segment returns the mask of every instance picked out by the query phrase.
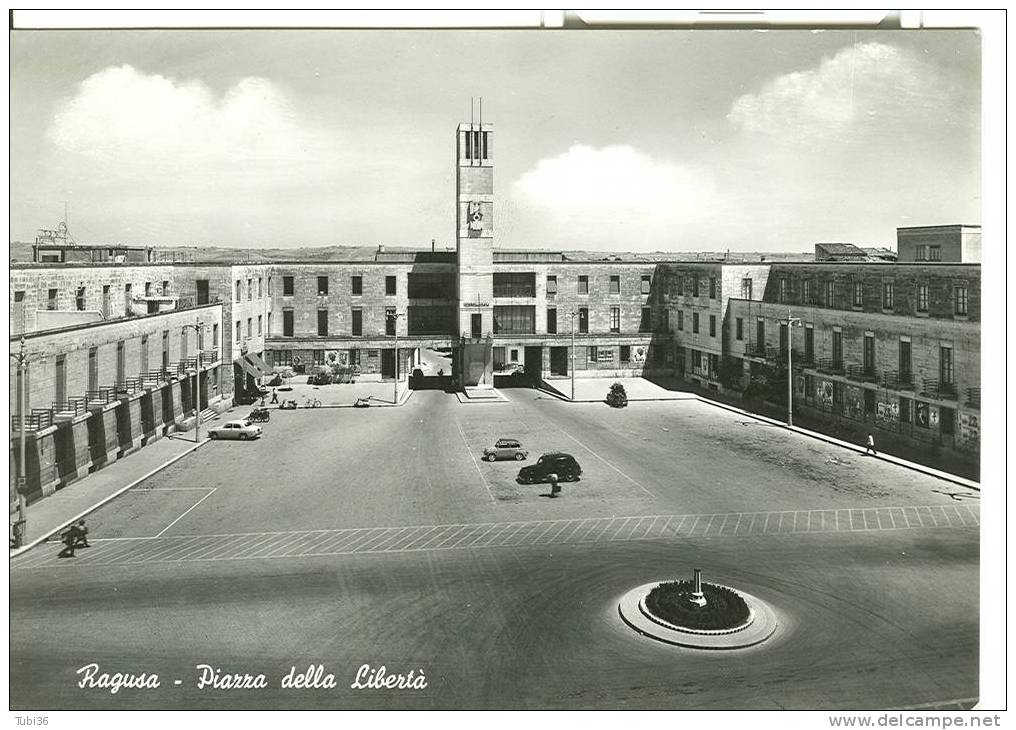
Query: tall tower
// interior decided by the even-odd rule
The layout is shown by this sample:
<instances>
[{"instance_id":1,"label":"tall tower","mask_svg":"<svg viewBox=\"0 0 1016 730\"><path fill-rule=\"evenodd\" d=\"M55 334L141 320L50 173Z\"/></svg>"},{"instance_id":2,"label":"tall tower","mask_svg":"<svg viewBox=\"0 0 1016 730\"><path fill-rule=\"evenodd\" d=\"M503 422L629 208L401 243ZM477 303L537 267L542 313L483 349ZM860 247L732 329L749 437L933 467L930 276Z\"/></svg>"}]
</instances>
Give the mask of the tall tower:
<instances>
[{"instance_id":1,"label":"tall tower","mask_svg":"<svg viewBox=\"0 0 1016 730\"><path fill-rule=\"evenodd\" d=\"M464 386L492 384L492 363L491 342L487 336L493 331L493 189L492 124L470 123L459 124L456 133L456 242L458 277L458 334L467 339L462 351L460 376Z\"/></svg>"}]
</instances>

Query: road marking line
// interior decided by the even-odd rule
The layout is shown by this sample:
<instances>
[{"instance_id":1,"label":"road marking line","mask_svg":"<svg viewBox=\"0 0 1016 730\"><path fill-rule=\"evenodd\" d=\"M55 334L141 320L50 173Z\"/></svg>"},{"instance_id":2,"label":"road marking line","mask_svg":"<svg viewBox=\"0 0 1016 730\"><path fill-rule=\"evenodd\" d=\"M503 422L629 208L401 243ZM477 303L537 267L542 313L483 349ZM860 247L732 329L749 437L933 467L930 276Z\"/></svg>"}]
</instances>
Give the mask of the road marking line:
<instances>
[{"instance_id":1,"label":"road marking line","mask_svg":"<svg viewBox=\"0 0 1016 730\"><path fill-rule=\"evenodd\" d=\"M652 530L659 518L659 517L654 516L649 523L649 525L646 529L642 536L643 540L647 537Z\"/></svg>"},{"instance_id":2,"label":"road marking line","mask_svg":"<svg viewBox=\"0 0 1016 730\"><path fill-rule=\"evenodd\" d=\"M177 553L179 551L185 551L202 540L202 536L193 536L189 539L169 545L160 545L156 543L150 543L142 547L142 554L145 555L145 549L148 545L152 545L153 549L142 560L129 560L128 563L143 563L157 557L164 558ZM169 550L165 550L168 546Z\"/></svg>"},{"instance_id":3,"label":"road marking line","mask_svg":"<svg viewBox=\"0 0 1016 730\"><path fill-rule=\"evenodd\" d=\"M574 526L571 532L568 536L563 538L562 542L567 542L577 534L580 528L584 526L584 522L581 520L574 520Z\"/></svg>"},{"instance_id":4,"label":"road marking line","mask_svg":"<svg viewBox=\"0 0 1016 730\"><path fill-rule=\"evenodd\" d=\"M373 536L356 547L354 552L374 552L390 538L395 536L390 534L393 528L386 528L378 534ZM397 534L405 528L398 528ZM374 545L369 548L366 546Z\"/></svg>"},{"instance_id":5,"label":"road marking line","mask_svg":"<svg viewBox=\"0 0 1016 730\"><path fill-rule=\"evenodd\" d=\"M473 453L465 436L458 418L453 417L465 447L477 471L480 476L487 491L490 499L492 503L496 504L497 501Z\"/></svg>"},{"instance_id":6,"label":"road marking line","mask_svg":"<svg viewBox=\"0 0 1016 730\"><path fill-rule=\"evenodd\" d=\"M970 515L975 525L980 525L978 514L973 510L971 506L967 505L963 505Z\"/></svg>"},{"instance_id":7,"label":"road marking line","mask_svg":"<svg viewBox=\"0 0 1016 730\"><path fill-rule=\"evenodd\" d=\"M431 547L438 548L445 544L449 540L458 535L465 529L465 526L457 526L454 530L442 535L440 542L436 543Z\"/></svg>"},{"instance_id":8,"label":"road marking line","mask_svg":"<svg viewBox=\"0 0 1016 730\"><path fill-rule=\"evenodd\" d=\"M216 489L209 487L159 487L155 488L137 487L127 493L133 492L137 493L148 492L177 491L206 491L209 489Z\"/></svg>"},{"instance_id":9,"label":"road marking line","mask_svg":"<svg viewBox=\"0 0 1016 730\"><path fill-rule=\"evenodd\" d=\"M193 505L174 520L154 537L160 537L174 525L176 524L205 500L214 494L217 489L212 487L210 491Z\"/></svg>"},{"instance_id":10,"label":"road marking line","mask_svg":"<svg viewBox=\"0 0 1016 730\"><path fill-rule=\"evenodd\" d=\"M634 525L632 527L631 531L626 539L631 539L639 528L645 518L638 518Z\"/></svg>"},{"instance_id":11,"label":"road marking line","mask_svg":"<svg viewBox=\"0 0 1016 730\"><path fill-rule=\"evenodd\" d=\"M634 519L631 517L624 517L621 524L610 539L613 540L618 539L618 536L625 527L626 527L629 520Z\"/></svg>"},{"instance_id":12,"label":"road marking line","mask_svg":"<svg viewBox=\"0 0 1016 730\"><path fill-rule=\"evenodd\" d=\"M768 530L769 521L770 517L770 513L766 513L766 517L764 525L762 531L763 534L766 534Z\"/></svg>"},{"instance_id":13,"label":"road marking line","mask_svg":"<svg viewBox=\"0 0 1016 730\"><path fill-rule=\"evenodd\" d=\"M373 537L378 528L361 528L352 538L347 541L340 541L334 545L330 546L329 550L340 550L344 552L354 552L359 545Z\"/></svg>"},{"instance_id":14,"label":"road marking line","mask_svg":"<svg viewBox=\"0 0 1016 730\"><path fill-rule=\"evenodd\" d=\"M266 542L249 553L251 557L269 557L273 556L278 557L284 556L289 550L299 546L307 535L296 535L294 536L283 536L271 539Z\"/></svg>"},{"instance_id":15,"label":"road marking line","mask_svg":"<svg viewBox=\"0 0 1016 730\"><path fill-rule=\"evenodd\" d=\"M431 533L439 527L433 526L428 529L424 532L420 533L404 545L402 549L409 549L412 544L418 540L427 537ZM417 529L423 529L421 528L414 528Z\"/></svg>"},{"instance_id":16,"label":"road marking line","mask_svg":"<svg viewBox=\"0 0 1016 730\"><path fill-rule=\"evenodd\" d=\"M239 538L213 539L210 545L196 553L192 554L192 558L210 557L222 551L225 553L242 544L251 538L247 537L241 537Z\"/></svg>"}]
</instances>

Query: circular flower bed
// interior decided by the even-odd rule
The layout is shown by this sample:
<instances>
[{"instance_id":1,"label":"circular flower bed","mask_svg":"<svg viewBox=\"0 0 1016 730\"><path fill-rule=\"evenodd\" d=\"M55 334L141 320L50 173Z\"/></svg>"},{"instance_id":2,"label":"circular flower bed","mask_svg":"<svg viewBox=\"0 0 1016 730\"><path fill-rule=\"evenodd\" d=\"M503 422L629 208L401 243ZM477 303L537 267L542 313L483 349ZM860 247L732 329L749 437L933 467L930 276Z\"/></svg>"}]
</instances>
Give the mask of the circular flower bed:
<instances>
[{"instance_id":1,"label":"circular flower bed","mask_svg":"<svg viewBox=\"0 0 1016 730\"><path fill-rule=\"evenodd\" d=\"M645 606L654 615L663 620L676 625L692 629L713 630L731 629L743 625L748 621L750 613L748 605L742 597L730 589L702 582L701 588L707 604L701 607L690 601L694 587L692 581L679 581L659 584L649 593L645 600Z\"/></svg>"}]
</instances>

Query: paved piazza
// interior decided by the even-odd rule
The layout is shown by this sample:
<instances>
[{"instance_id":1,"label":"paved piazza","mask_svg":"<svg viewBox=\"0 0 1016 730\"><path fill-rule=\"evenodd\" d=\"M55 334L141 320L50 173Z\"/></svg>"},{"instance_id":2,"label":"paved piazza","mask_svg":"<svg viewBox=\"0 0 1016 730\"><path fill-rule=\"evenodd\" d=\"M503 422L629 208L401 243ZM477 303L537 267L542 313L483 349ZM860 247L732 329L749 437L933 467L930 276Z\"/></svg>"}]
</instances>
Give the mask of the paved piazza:
<instances>
[{"instance_id":1,"label":"paved piazza","mask_svg":"<svg viewBox=\"0 0 1016 730\"><path fill-rule=\"evenodd\" d=\"M600 404L567 404L529 389L507 389L508 402L463 405L443 391L416 391L403 408L275 411L260 443L211 442L101 508L88 519L94 544L72 560L56 558L59 545L45 542L11 563L11 707L16 708L486 708L865 709L968 704L977 694L979 503L969 490L695 401L639 402L617 411ZM628 629L617 615L617 598L641 583L690 575L696 566L710 579L746 590L774 607L782 626L773 642L725 656L659 644ZM517 437L530 451L529 464L544 451L567 451L583 465L582 481L562 484L562 499L549 499L547 485L518 485L519 462L482 462L482 449L499 437ZM159 689L80 689L75 671L93 661L107 672L157 672L163 680ZM356 690L349 687L362 664L427 675L424 690ZM261 690L197 689L197 664L267 676L271 687ZM337 678L335 689L281 690L277 684L293 665L301 672L318 663Z\"/></svg>"}]
</instances>

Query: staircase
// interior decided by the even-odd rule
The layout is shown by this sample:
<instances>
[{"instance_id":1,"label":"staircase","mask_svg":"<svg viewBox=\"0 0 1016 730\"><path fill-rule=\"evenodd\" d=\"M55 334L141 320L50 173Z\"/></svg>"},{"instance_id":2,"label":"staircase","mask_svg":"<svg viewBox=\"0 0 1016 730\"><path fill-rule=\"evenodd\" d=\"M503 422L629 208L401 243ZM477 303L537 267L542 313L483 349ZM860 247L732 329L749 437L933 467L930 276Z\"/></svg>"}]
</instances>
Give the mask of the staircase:
<instances>
[{"instance_id":1,"label":"staircase","mask_svg":"<svg viewBox=\"0 0 1016 730\"><path fill-rule=\"evenodd\" d=\"M210 408L207 408L201 411L200 416L201 423L204 423L208 421L218 417L219 414L215 410Z\"/></svg>"}]
</instances>

